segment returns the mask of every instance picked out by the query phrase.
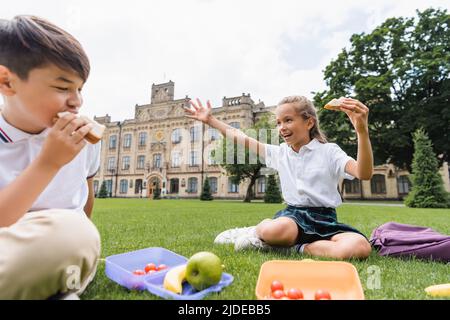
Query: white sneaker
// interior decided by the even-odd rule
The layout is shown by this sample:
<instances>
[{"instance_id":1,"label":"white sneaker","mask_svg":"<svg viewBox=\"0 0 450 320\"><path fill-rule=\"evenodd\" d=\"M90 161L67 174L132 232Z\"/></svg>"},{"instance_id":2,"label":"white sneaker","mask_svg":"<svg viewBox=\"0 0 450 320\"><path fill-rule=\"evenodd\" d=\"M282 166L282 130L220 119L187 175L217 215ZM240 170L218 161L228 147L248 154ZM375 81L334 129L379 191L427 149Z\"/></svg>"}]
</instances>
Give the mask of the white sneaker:
<instances>
[{"instance_id":1,"label":"white sneaker","mask_svg":"<svg viewBox=\"0 0 450 320\"><path fill-rule=\"evenodd\" d=\"M79 296L75 293L69 293L64 296L63 296L61 300L80 300Z\"/></svg>"},{"instance_id":2,"label":"white sneaker","mask_svg":"<svg viewBox=\"0 0 450 320\"><path fill-rule=\"evenodd\" d=\"M237 239L242 236L256 236L256 226L250 226L252 227L235 228L224 231L215 237L214 244L234 244L236 240Z\"/></svg>"},{"instance_id":3,"label":"white sneaker","mask_svg":"<svg viewBox=\"0 0 450 320\"><path fill-rule=\"evenodd\" d=\"M247 250L248 249L265 250L269 250L274 248L266 243L258 237L256 235L252 236L244 235L236 239L234 247L235 251Z\"/></svg>"}]
</instances>

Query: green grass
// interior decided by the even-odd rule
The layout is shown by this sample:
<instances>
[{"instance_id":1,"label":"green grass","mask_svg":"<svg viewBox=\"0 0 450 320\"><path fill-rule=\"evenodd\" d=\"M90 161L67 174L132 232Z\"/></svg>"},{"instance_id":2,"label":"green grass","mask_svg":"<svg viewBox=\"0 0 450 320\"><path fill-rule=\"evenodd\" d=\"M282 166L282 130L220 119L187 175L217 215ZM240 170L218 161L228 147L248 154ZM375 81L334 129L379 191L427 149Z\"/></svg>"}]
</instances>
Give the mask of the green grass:
<instances>
[{"instance_id":1,"label":"green grass","mask_svg":"<svg viewBox=\"0 0 450 320\"><path fill-rule=\"evenodd\" d=\"M254 225L265 218L271 218L275 212L283 208L281 204L254 203L246 204L236 201L222 201L202 202L195 200L167 200L153 201L141 199L96 199L93 219L99 230L102 237L102 258L112 255L149 247L163 247L187 257L199 251L212 251L220 257L226 267L226 271L234 276L234 282L219 294L210 295L205 299L255 299L255 288L261 264L266 261L276 259L303 259L299 255L284 255L279 253L243 252L235 252L231 245L212 245L216 235L223 230L235 227ZM411 259L405 260L378 256L374 251L369 258L362 261L352 260L359 273L366 299L430 299L424 292L424 288L430 285L450 282L450 268L448 264ZM374 228L386 222L390 221L431 227L445 234L450 234L450 211L443 209L415 209L400 207L344 205L337 209L339 221L354 226L369 237ZM104 273L105 264L103 260L99 265L97 276L82 297L84 299L160 299L147 292L129 291L108 279ZM381 289L368 289L368 280L371 266L379 267L381 278Z\"/></svg>"}]
</instances>

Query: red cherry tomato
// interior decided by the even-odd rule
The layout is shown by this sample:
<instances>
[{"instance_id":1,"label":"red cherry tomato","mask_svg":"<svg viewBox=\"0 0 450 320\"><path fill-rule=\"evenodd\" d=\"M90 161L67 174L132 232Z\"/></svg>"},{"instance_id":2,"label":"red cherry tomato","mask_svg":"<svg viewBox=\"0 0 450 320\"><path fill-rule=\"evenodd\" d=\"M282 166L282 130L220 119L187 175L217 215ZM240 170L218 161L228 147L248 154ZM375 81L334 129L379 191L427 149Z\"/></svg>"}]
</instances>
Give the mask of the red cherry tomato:
<instances>
[{"instance_id":1,"label":"red cherry tomato","mask_svg":"<svg viewBox=\"0 0 450 320\"><path fill-rule=\"evenodd\" d=\"M301 290L294 288L292 288L288 290L287 295L288 298L294 300L302 299L304 298L303 293Z\"/></svg>"},{"instance_id":2,"label":"red cherry tomato","mask_svg":"<svg viewBox=\"0 0 450 320\"><path fill-rule=\"evenodd\" d=\"M138 276L144 275L147 273L143 270L138 269L138 270L133 271L134 276L135 275L140 275Z\"/></svg>"},{"instance_id":3,"label":"red cherry tomato","mask_svg":"<svg viewBox=\"0 0 450 320\"><path fill-rule=\"evenodd\" d=\"M329 292L325 290L320 289L315 292L315 300L331 300L331 296Z\"/></svg>"},{"instance_id":4,"label":"red cherry tomato","mask_svg":"<svg viewBox=\"0 0 450 320\"><path fill-rule=\"evenodd\" d=\"M272 291L272 296L276 299L280 299L286 296L285 295L285 294L283 290L277 290L273 292Z\"/></svg>"},{"instance_id":5,"label":"red cherry tomato","mask_svg":"<svg viewBox=\"0 0 450 320\"><path fill-rule=\"evenodd\" d=\"M161 270L167 269L167 265L163 264L160 264L157 268L158 271L162 271Z\"/></svg>"},{"instance_id":6,"label":"red cherry tomato","mask_svg":"<svg viewBox=\"0 0 450 320\"><path fill-rule=\"evenodd\" d=\"M150 263L146 265L145 268L145 272L147 273L152 270L156 270L156 265L154 263Z\"/></svg>"},{"instance_id":7,"label":"red cherry tomato","mask_svg":"<svg viewBox=\"0 0 450 320\"><path fill-rule=\"evenodd\" d=\"M276 280L272 282L271 287L271 291L274 292L278 290L279 290L283 291L284 289L284 288L283 284L279 281Z\"/></svg>"}]
</instances>

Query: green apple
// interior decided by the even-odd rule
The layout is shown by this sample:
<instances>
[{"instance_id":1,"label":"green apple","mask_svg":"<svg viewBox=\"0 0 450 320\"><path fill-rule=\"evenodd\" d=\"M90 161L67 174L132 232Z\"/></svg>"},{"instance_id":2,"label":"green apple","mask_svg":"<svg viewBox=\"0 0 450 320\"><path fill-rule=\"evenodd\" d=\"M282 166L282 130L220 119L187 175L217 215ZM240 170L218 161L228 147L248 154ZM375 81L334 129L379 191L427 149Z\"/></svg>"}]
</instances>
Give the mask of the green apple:
<instances>
[{"instance_id":1,"label":"green apple","mask_svg":"<svg viewBox=\"0 0 450 320\"><path fill-rule=\"evenodd\" d=\"M195 254L188 260L186 268L186 279L189 284L197 290L200 291L218 283L221 279L223 268L220 258L214 254L210 252L199 252Z\"/></svg>"}]
</instances>

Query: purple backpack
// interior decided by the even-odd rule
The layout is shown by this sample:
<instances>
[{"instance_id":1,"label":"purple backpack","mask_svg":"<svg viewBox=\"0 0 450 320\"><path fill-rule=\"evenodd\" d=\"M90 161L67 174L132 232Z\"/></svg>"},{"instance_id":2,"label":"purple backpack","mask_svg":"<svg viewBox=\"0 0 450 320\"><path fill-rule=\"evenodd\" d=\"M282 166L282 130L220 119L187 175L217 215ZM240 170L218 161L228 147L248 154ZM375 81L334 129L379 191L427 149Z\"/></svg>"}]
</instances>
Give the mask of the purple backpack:
<instances>
[{"instance_id":1,"label":"purple backpack","mask_svg":"<svg viewBox=\"0 0 450 320\"><path fill-rule=\"evenodd\" d=\"M418 258L448 262L450 261L450 236L444 235L437 232L430 228L397 223L395 222L389 222L380 226L373 230L370 240L371 245L376 249L381 256L406 257L414 256Z\"/></svg>"}]
</instances>

